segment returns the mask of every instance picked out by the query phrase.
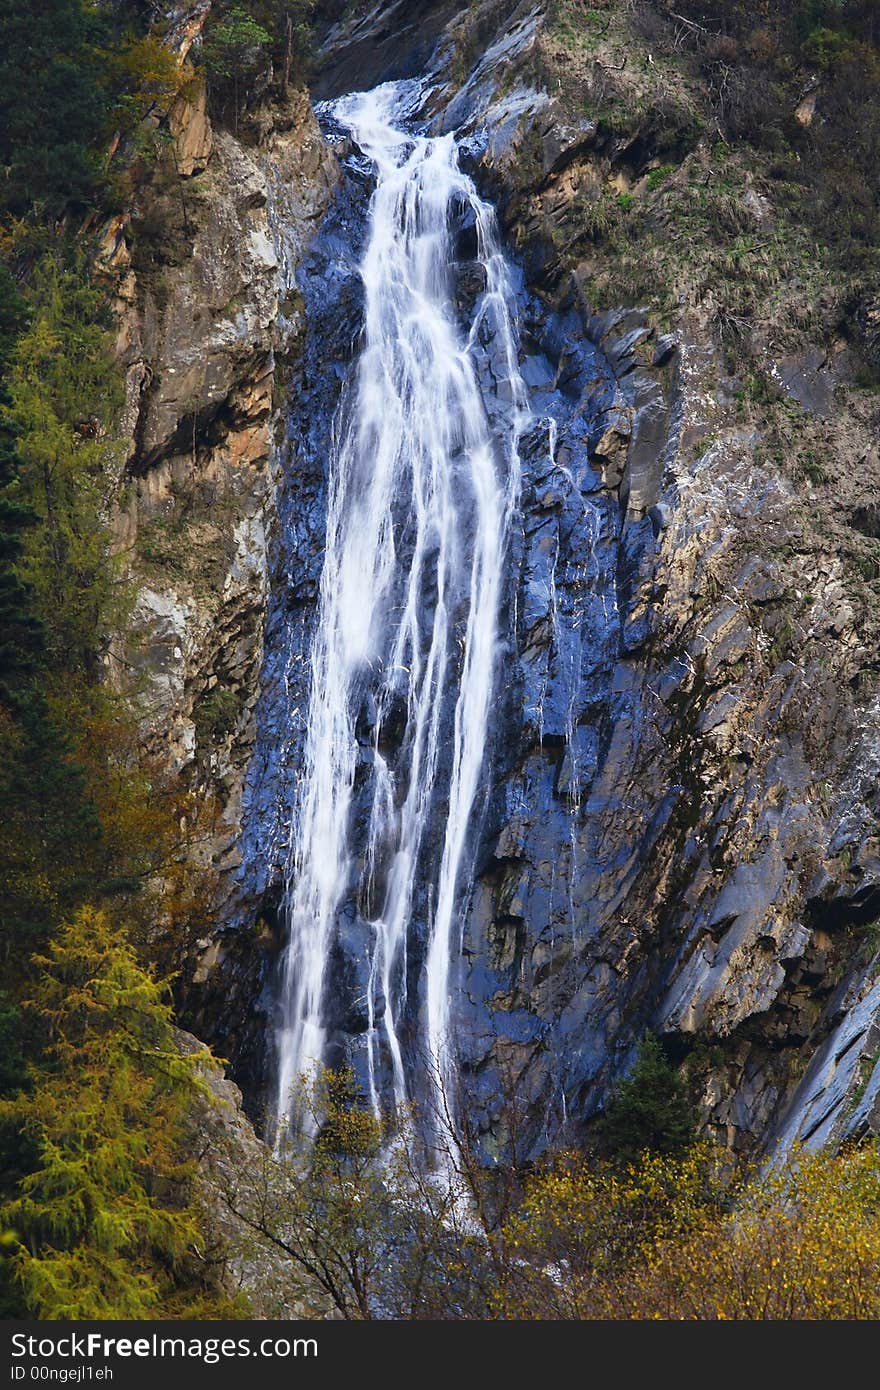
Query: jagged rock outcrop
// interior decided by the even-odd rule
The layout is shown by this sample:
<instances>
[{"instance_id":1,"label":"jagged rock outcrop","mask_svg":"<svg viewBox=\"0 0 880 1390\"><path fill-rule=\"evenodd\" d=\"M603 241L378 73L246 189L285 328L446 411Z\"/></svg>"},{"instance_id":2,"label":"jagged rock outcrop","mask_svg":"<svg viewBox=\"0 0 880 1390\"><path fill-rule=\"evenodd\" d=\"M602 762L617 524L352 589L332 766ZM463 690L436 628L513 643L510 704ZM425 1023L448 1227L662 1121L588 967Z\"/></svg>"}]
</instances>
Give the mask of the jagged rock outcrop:
<instances>
[{"instance_id":1,"label":"jagged rock outcrop","mask_svg":"<svg viewBox=\"0 0 880 1390\"><path fill-rule=\"evenodd\" d=\"M199 1062L197 1076L202 1091L195 1097L188 1122L188 1144L194 1161L193 1194L206 1246L204 1255L210 1259L226 1296L243 1301L246 1315L260 1319L285 1319L326 1315L326 1300L283 1251L256 1228L260 1210L275 1210L284 1200L280 1175L270 1153L243 1111L241 1093L213 1059ZM191 1034L178 1030L177 1043L183 1055L207 1055L201 1042Z\"/></svg>"},{"instance_id":2,"label":"jagged rock outcrop","mask_svg":"<svg viewBox=\"0 0 880 1390\"><path fill-rule=\"evenodd\" d=\"M225 879L237 863L241 786L252 743L252 715L258 686L267 590L267 533L274 521L274 436L279 364L286 362L303 328L294 282L295 269L329 199L337 174L304 92L263 112L248 125L248 143L211 126L203 84L187 81L168 118L177 168L170 192L160 176L139 189L134 207L105 228L96 268L114 286L118 315L118 356L126 374L127 401L123 421L128 447L115 519L116 542L138 587L132 638L111 674L134 691L143 713L145 739L192 793L186 838L191 865L199 874L202 895L222 914ZM184 56L209 8L203 4L178 18L179 48Z\"/></svg>"}]
</instances>

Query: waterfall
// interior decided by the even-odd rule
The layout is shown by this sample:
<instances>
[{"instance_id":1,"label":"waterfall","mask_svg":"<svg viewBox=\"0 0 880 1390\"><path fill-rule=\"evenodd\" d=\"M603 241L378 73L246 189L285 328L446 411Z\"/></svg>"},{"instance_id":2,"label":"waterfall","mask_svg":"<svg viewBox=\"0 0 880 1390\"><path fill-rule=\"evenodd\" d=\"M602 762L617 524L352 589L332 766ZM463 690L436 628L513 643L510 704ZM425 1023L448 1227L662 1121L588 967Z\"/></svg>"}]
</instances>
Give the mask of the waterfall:
<instances>
[{"instance_id":1,"label":"waterfall","mask_svg":"<svg viewBox=\"0 0 880 1390\"><path fill-rule=\"evenodd\" d=\"M380 1104L384 1074L397 1104L413 1093L408 1068L424 1068L423 1090L454 1093L450 1001L460 937L459 916L470 870L475 822L485 789L487 729L499 682L499 625L509 533L520 490L518 439L529 413L520 372L509 269L499 248L494 212L461 169L454 136L411 135L395 125L401 88L389 85L332 103L331 113L373 165L376 179L361 270L365 300L362 347L336 414L329 460L326 542L314 644L307 730L286 870L286 929L278 1051L277 1132L311 1127L291 1103L298 1080L327 1058L327 985L340 910L351 899L370 928L366 1083L374 1109ZM453 289L454 238L464 225L473 242L468 254L481 269L482 288L468 316L455 311ZM416 1000L408 997L409 936L415 894L429 886L430 910ZM352 839L355 801L367 805L360 841ZM406 1017L410 1022L409 1058L400 1034Z\"/></svg>"}]
</instances>

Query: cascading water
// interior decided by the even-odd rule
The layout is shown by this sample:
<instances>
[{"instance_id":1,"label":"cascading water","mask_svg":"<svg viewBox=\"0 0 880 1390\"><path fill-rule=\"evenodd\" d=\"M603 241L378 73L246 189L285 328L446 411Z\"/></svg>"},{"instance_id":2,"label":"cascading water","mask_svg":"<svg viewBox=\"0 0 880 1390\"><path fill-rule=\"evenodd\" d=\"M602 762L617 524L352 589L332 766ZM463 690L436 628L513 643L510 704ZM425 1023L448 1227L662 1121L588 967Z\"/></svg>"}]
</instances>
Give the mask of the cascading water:
<instances>
[{"instance_id":1,"label":"cascading water","mask_svg":"<svg viewBox=\"0 0 880 1390\"><path fill-rule=\"evenodd\" d=\"M454 1093L449 1008L456 926L480 790L490 712L499 672L499 620L508 537L520 485L519 439L529 414L511 308L514 298L491 210L461 169L454 137L411 136L393 125L399 89L391 85L343 99L329 109L375 167L376 182L361 269L365 298L362 351L336 414L329 465L326 543L311 667L311 690L301 778L291 832L285 903L287 934L278 1047L277 1133L310 1126L292 1099L299 1078L326 1059L328 1037L326 983L340 908L353 894L371 929L366 1070L371 1102L379 1108L380 1072L389 1073L396 1103L411 1094L401 1028L406 1015L416 1036L407 1053L424 1070L423 1093ZM485 281L468 323L461 325L452 300L453 236L465 224ZM408 937L416 889L430 888L430 908L418 1000L408 1000ZM362 797L368 802L366 846L352 840L353 804ZM481 382L480 343L493 340L492 405ZM429 846L427 830L439 817L443 825ZM364 760L364 724L370 729L369 756Z\"/></svg>"}]
</instances>

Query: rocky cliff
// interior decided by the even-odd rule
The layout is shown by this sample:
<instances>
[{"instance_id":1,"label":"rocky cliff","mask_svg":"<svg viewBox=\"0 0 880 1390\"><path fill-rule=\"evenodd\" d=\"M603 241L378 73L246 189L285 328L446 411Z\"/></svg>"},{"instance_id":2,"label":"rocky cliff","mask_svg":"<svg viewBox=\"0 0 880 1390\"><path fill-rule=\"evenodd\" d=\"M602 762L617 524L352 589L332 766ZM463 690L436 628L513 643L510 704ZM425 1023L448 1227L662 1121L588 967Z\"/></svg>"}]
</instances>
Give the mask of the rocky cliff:
<instances>
[{"instance_id":1,"label":"rocky cliff","mask_svg":"<svg viewBox=\"0 0 880 1390\"><path fill-rule=\"evenodd\" d=\"M187 790L188 822L180 827L209 923L223 918L226 878L237 862L242 779L251 751L267 595L267 534L273 523L277 466L274 428L287 365L304 328L294 273L321 217L336 180L335 162L320 136L306 93L295 91L284 105L264 106L239 135L212 127L202 81L185 82L168 119L171 153L137 186L134 205L103 229L96 270L112 286L117 308L117 352L127 380L123 431L127 444L113 529L138 595L128 648L115 661L113 677L134 693L143 711L143 738ZM177 13L169 41L183 63L210 9L204 4ZM210 941L178 940L174 949L192 960Z\"/></svg>"},{"instance_id":2,"label":"rocky cliff","mask_svg":"<svg viewBox=\"0 0 880 1390\"><path fill-rule=\"evenodd\" d=\"M791 222L761 157L720 147L694 88L622 8L503 3L411 5L402 0L324 23L315 87L319 97L429 70L423 110L435 129L457 129L468 165L495 204L519 267L523 366L538 424L524 441L525 486L509 584L504 698L491 739L490 789L464 922L457 1033L467 1105L488 1156L504 1154L512 1093L531 1148L583 1133L650 1026L687 1069L706 1127L737 1149L797 1138L825 1142L873 1125L880 1086L876 808L876 397L859 380L871 352L871 300L852 303ZM196 858L210 884L216 919L189 951L186 1022L230 1057L255 1109L265 1082L292 771L298 762L323 528L329 420L360 329L357 259L370 181L352 149L322 138L305 97L259 118L244 141L212 129L197 94L176 113L180 211L148 189L129 226L108 229L103 262L120 286L120 351L128 371L132 449L118 532L140 580L141 645L127 659L143 676L145 729L200 794ZM340 1036L355 1064L363 1038L358 952L340 937L336 978ZM138 244L151 220L186 222L162 268ZM474 294L465 237L456 279L462 297Z\"/></svg>"}]
</instances>

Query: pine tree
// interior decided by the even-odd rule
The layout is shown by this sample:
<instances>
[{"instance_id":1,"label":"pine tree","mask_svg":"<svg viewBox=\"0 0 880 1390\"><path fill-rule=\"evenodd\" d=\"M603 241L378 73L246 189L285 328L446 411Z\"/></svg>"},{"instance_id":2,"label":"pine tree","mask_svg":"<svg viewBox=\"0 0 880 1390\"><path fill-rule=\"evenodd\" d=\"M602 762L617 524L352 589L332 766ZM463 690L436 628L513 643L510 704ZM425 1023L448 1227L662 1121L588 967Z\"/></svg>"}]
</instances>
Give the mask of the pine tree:
<instances>
[{"instance_id":1,"label":"pine tree","mask_svg":"<svg viewBox=\"0 0 880 1390\"><path fill-rule=\"evenodd\" d=\"M110 477L118 446L110 431L122 401L121 377L114 363L112 335L104 319L104 296L90 285L84 272L48 254L32 273L30 292L31 320L12 351L5 380L6 402L0 413L0 424L14 432L20 497L38 519L27 538L19 574L32 588L37 614L45 628L48 653L54 667L93 674L103 627L119 623L126 601L110 552L109 528L103 518Z\"/></svg>"},{"instance_id":2,"label":"pine tree","mask_svg":"<svg viewBox=\"0 0 880 1390\"><path fill-rule=\"evenodd\" d=\"M102 180L103 146L109 133L112 103L106 47L112 34L106 9L77 0L39 0L25 5L16 0L0 0L0 161L5 175L0 181L0 213L20 217L39 212L53 220L61 217L69 206L84 207L94 196Z\"/></svg>"},{"instance_id":3,"label":"pine tree","mask_svg":"<svg viewBox=\"0 0 880 1390\"><path fill-rule=\"evenodd\" d=\"M630 1073L619 1085L603 1116L599 1129L603 1144L617 1156L628 1160L644 1150L667 1154L685 1149L695 1138L695 1120L685 1085L667 1058L658 1039L646 1032L639 1045L636 1061Z\"/></svg>"},{"instance_id":4,"label":"pine tree","mask_svg":"<svg viewBox=\"0 0 880 1390\"><path fill-rule=\"evenodd\" d=\"M7 414L10 404L6 383L16 341L26 327L26 305L6 267L0 266L0 701L14 702L24 680L30 676L43 649L43 629L33 611L33 590L22 578L19 568L24 555L26 533L36 519L34 511L22 501L19 477L20 460L17 451L17 428Z\"/></svg>"},{"instance_id":5,"label":"pine tree","mask_svg":"<svg viewBox=\"0 0 880 1390\"><path fill-rule=\"evenodd\" d=\"M247 103L247 88L265 64L272 42L270 33L240 6L234 5L224 13L219 21L207 30L202 49L202 56L213 96L221 111L225 111L231 103L233 119L236 129L241 110Z\"/></svg>"},{"instance_id":6,"label":"pine tree","mask_svg":"<svg viewBox=\"0 0 880 1390\"><path fill-rule=\"evenodd\" d=\"M199 1085L192 1057L184 1058L176 1047L167 990L142 968L123 930L98 911L85 907L58 933L38 962L41 974L25 1006L44 1043L40 1060L30 1066L26 1089L0 1103L0 1125L17 1130L31 1151L30 1169L0 1213L0 1228L15 1232L10 1274L29 1314L44 1318L139 1318L166 1315L190 1247L199 1243L198 1223L188 1200L190 1167L182 1155L183 1122Z\"/></svg>"}]
</instances>

